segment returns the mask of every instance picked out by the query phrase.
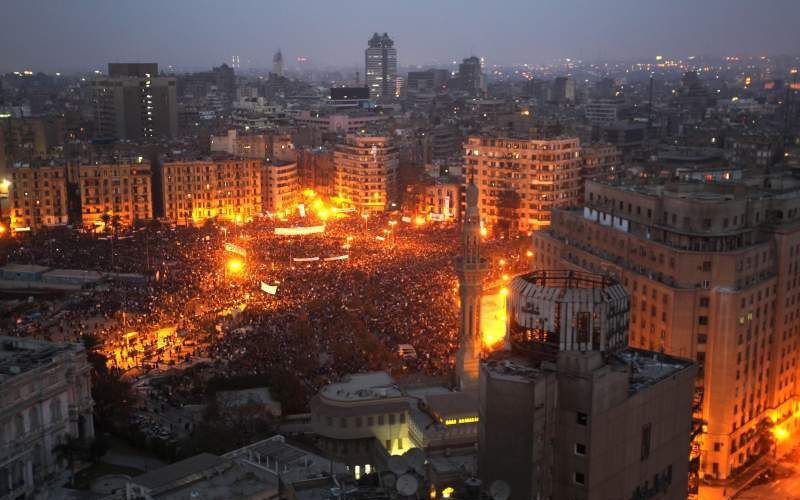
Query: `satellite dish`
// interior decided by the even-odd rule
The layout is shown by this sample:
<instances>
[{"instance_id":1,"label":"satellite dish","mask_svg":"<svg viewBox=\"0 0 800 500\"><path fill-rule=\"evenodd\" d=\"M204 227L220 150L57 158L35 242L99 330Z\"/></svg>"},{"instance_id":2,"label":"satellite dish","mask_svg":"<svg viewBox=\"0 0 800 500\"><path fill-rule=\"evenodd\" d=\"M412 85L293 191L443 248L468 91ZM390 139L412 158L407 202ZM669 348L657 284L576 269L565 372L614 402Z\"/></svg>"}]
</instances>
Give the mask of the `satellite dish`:
<instances>
[{"instance_id":1,"label":"satellite dish","mask_svg":"<svg viewBox=\"0 0 800 500\"><path fill-rule=\"evenodd\" d=\"M382 481L384 487L390 489L395 487L397 481L397 477L393 473L389 472L385 472L385 473L381 475Z\"/></svg>"},{"instance_id":2,"label":"satellite dish","mask_svg":"<svg viewBox=\"0 0 800 500\"><path fill-rule=\"evenodd\" d=\"M408 465L416 470L422 470L426 459L425 454L420 448L411 448L402 456L406 461Z\"/></svg>"},{"instance_id":3,"label":"satellite dish","mask_svg":"<svg viewBox=\"0 0 800 500\"><path fill-rule=\"evenodd\" d=\"M398 476L403 475L409 468L408 464L403 456L395 455L391 455L388 460L388 466L389 470Z\"/></svg>"},{"instance_id":4,"label":"satellite dish","mask_svg":"<svg viewBox=\"0 0 800 500\"><path fill-rule=\"evenodd\" d=\"M506 481L500 480L495 480L490 487L490 494L493 500L507 500L510 495L510 487Z\"/></svg>"},{"instance_id":5,"label":"satellite dish","mask_svg":"<svg viewBox=\"0 0 800 500\"><path fill-rule=\"evenodd\" d=\"M397 479L396 486L397 491L402 495L407 497L412 496L416 494L419 486L418 480L414 477L408 474L404 474Z\"/></svg>"}]
</instances>

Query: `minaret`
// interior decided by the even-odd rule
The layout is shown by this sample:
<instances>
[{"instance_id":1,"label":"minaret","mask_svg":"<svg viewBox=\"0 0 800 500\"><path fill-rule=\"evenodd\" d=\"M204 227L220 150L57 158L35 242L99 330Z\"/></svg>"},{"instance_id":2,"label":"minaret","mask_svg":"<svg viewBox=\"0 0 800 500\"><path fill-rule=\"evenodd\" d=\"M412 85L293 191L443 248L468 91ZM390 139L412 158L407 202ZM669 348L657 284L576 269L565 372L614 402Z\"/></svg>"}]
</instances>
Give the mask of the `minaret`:
<instances>
[{"instance_id":1,"label":"minaret","mask_svg":"<svg viewBox=\"0 0 800 500\"><path fill-rule=\"evenodd\" d=\"M480 256L480 216L478 206L479 190L471 180L466 189L466 210L462 228L462 255L455 259L455 269L459 279L460 305L459 346L456 357L455 375L457 388L466 392L477 392L479 381L479 365L482 346L482 340L480 328L480 304L483 288L483 282L488 270L487 261Z\"/></svg>"}]
</instances>

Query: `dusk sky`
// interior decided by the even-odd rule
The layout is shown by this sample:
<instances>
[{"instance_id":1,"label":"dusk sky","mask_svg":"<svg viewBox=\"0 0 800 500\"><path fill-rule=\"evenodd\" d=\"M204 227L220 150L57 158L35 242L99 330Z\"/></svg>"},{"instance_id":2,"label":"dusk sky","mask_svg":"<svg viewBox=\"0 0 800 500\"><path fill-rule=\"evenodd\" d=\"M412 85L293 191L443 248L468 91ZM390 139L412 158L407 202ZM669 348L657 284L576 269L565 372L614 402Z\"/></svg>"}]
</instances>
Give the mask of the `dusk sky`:
<instances>
[{"instance_id":1,"label":"dusk sky","mask_svg":"<svg viewBox=\"0 0 800 500\"><path fill-rule=\"evenodd\" d=\"M616 60L663 55L795 53L800 49L800 0L500 0L496 1L448 0L319 0L230 0L3 0L0 22L0 71L29 69L44 71L103 68L108 61L156 61L161 67L202 68L230 61L232 55L240 55L241 67L269 67L273 52L280 47L290 68L298 55L306 56L316 65L361 66L367 40L374 31L387 32L395 41L400 65L442 63L473 54L484 56L489 64L528 62L540 63L561 57Z\"/></svg>"}]
</instances>

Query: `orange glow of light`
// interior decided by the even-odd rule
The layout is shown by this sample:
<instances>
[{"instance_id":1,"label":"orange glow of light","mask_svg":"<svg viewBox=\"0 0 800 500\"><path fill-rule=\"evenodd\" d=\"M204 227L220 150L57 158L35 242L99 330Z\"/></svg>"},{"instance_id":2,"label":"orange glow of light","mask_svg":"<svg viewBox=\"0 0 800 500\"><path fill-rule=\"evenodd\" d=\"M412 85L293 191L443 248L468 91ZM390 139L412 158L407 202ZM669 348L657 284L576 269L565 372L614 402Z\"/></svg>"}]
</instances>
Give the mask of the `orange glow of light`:
<instances>
[{"instance_id":1,"label":"orange glow of light","mask_svg":"<svg viewBox=\"0 0 800 500\"><path fill-rule=\"evenodd\" d=\"M487 351L495 350L501 346L506 334L507 324L506 302L505 296L502 292L493 294L485 295L481 298L481 318L480 323L482 343Z\"/></svg>"},{"instance_id":2,"label":"orange glow of light","mask_svg":"<svg viewBox=\"0 0 800 500\"><path fill-rule=\"evenodd\" d=\"M420 226L425 224L425 218L421 216L416 216L414 222L417 226Z\"/></svg>"},{"instance_id":3,"label":"orange glow of light","mask_svg":"<svg viewBox=\"0 0 800 500\"><path fill-rule=\"evenodd\" d=\"M509 279L509 275L507 274L503 274L502 276L502 280L504 281L508 281Z\"/></svg>"},{"instance_id":4,"label":"orange glow of light","mask_svg":"<svg viewBox=\"0 0 800 500\"><path fill-rule=\"evenodd\" d=\"M790 437L789 431L782 426L777 426L772 429L773 435L777 442L781 442L784 441Z\"/></svg>"},{"instance_id":5,"label":"orange glow of light","mask_svg":"<svg viewBox=\"0 0 800 500\"><path fill-rule=\"evenodd\" d=\"M240 259L236 258L232 258L227 261L227 270L232 274L239 274L243 272L244 268L244 262Z\"/></svg>"},{"instance_id":6,"label":"orange glow of light","mask_svg":"<svg viewBox=\"0 0 800 500\"><path fill-rule=\"evenodd\" d=\"M0 235L4 234L6 231L6 227L4 225L0 224Z\"/></svg>"},{"instance_id":7,"label":"orange glow of light","mask_svg":"<svg viewBox=\"0 0 800 500\"><path fill-rule=\"evenodd\" d=\"M506 265L506 260L501 258L499 261L499 265L502 266Z\"/></svg>"},{"instance_id":8,"label":"orange glow of light","mask_svg":"<svg viewBox=\"0 0 800 500\"><path fill-rule=\"evenodd\" d=\"M482 237L486 237L488 235L488 231L485 227L481 226L480 230L480 234Z\"/></svg>"},{"instance_id":9,"label":"orange glow of light","mask_svg":"<svg viewBox=\"0 0 800 500\"><path fill-rule=\"evenodd\" d=\"M302 191L303 196L304 196L308 198L314 198L317 196L316 192L312 189L306 189Z\"/></svg>"},{"instance_id":10,"label":"orange glow of light","mask_svg":"<svg viewBox=\"0 0 800 500\"><path fill-rule=\"evenodd\" d=\"M317 212L317 215L319 219L324 221L328 219L329 217L329 212L326 210L321 210Z\"/></svg>"},{"instance_id":11,"label":"orange glow of light","mask_svg":"<svg viewBox=\"0 0 800 500\"><path fill-rule=\"evenodd\" d=\"M500 291L500 295L505 296L507 296L509 292L509 289L506 287L502 287Z\"/></svg>"},{"instance_id":12,"label":"orange glow of light","mask_svg":"<svg viewBox=\"0 0 800 500\"><path fill-rule=\"evenodd\" d=\"M533 253L531 250L529 250L526 252L526 256L530 258L533 257L534 254Z\"/></svg>"},{"instance_id":13,"label":"orange glow of light","mask_svg":"<svg viewBox=\"0 0 800 500\"><path fill-rule=\"evenodd\" d=\"M448 486L442 490L442 498L451 498L451 497L454 492L455 491L453 487Z\"/></svg>"}]
</instances>

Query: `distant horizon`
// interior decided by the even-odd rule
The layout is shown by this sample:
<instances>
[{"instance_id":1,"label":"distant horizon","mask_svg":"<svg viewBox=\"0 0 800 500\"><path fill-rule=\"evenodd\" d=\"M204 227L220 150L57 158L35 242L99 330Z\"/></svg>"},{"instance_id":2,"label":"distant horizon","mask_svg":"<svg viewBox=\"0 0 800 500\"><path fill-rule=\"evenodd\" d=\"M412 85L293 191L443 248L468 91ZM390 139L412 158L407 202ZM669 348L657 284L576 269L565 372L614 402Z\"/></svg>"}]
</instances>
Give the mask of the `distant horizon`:
<instances>
[{"instance_id":1,"label":"distant horizon","mask_svg":"<svg viewBox=\"0 0 800 500\"><path fill-rule=\"evenodd\" d=\"M297 56L306 56L314 67L360 68L368 39L373 32L387 32L395 42L399 64L404 67L451 64L473 54L486 58L487 65L509 66L526 63L537 66L566 57L591 62L620 62L649 59L660 53L669 58L703 54L718 57L730 56L795 55L800 48L800 32L795 25L800 16L800 3L795 0L705 0L699 4L686 0L649 4L634 0L595 1L587 0L544 0L534 3L523 0L508 0L493 3L470 0L427 3L420 0L408 0L396 6L375 0L307 1L300 6L288 0L234 0L224 4L207 0L109 2L102 0L6 0L0 28L0 73L27 70L46 73L103 70L108 62L156 61L161 68L208 68L231 62L231 56L239 56L242 69L271 67L272 54L280 47L288 68L294 67Z\"/></svg>"}]
</instances>

